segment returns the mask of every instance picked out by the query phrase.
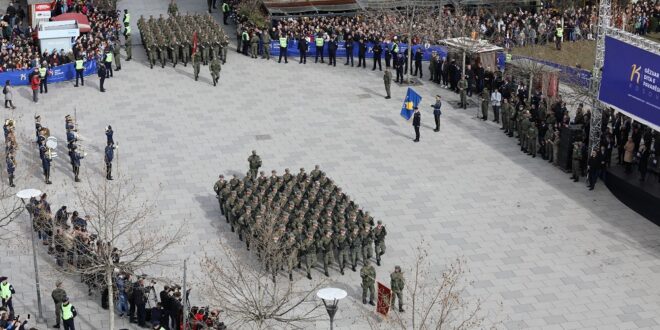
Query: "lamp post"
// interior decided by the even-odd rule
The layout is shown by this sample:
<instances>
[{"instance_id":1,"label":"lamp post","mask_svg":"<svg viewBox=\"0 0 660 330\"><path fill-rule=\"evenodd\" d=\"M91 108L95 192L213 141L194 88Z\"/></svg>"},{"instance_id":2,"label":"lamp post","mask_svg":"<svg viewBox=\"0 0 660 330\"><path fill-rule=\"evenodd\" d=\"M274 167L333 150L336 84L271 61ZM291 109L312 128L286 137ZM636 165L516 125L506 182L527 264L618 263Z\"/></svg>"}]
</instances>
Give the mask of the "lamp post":
<instances>
[{"instance_id":1,"label":"lamp post","mask_svg":"<svg viewBox=\"0 0 660 330\"><path fill-rule=\"evenodd\" d=\"M34 230L34 226L33 224L34 220L31 212L27 211L30 215L30 220L31 229L30 227L33 258L34 269L35 277L38 308L38 322L42 322L44 321L42 308L42 304L40 290L40 285L38 269L38 263L36 253L36 246ZM16 196L21 199L23 205L27 208L26 200L30 201L29 200L34 197L40 196L43 193L37 189L25 189L16 193Z\"/></svg>"},{"instance_id":2,"label":"lamp post","mask_svg":"<svg viewBox=\"0 0 660 330\"><path fill-rule=\"evenodd\" d=\"M347 296L347 292L341 289L335 288L322 288L317 293L317 297L321 299L328 313L330 320L330 329L333 330L333 325L334 317L337 311L338 307L338 302Z\"/></svg>"}]
</instances>

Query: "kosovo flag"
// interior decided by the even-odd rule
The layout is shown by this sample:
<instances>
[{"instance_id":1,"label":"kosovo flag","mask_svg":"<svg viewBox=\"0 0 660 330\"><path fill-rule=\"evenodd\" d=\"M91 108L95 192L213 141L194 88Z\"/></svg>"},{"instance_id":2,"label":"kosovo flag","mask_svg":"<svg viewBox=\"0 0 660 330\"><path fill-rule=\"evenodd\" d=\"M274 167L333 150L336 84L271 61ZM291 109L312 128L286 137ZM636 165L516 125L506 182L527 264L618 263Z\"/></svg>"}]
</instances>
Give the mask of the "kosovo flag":
<instances>
[{"instance_id":1,"label":"kosovo flag","mask_svg":"<svg viewBox=\"0 0 660 330\"><path fill-rule=\"evenodd\" d=\"M422 99L422 97L413 90L410 86L407 91L406 99L405 99L400 113L402 117L408 120L412 117L414 112L414 108L418 106Z\"/></svg>"}]
</instances>

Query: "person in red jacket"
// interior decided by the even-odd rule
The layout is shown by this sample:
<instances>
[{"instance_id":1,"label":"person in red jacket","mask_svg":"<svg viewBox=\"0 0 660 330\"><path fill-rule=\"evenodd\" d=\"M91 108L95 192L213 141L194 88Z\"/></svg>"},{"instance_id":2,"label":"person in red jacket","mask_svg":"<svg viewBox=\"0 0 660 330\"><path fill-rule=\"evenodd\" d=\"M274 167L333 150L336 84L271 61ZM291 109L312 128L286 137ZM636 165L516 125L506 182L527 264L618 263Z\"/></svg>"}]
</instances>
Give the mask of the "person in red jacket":
<instances>
[{"instance_id":1,"label":"person in red jacket","mask_svg":"<svg viewBox=\"0 0 660 330\"><path fill-rule=\"evenodd\" d=\"M30 80L31 82L31 88L33 92L33 101L38 104L38 99L40 84L40 79L38 71L38 68L34 68L35 71Z\"/></svg>"}]
</instances>

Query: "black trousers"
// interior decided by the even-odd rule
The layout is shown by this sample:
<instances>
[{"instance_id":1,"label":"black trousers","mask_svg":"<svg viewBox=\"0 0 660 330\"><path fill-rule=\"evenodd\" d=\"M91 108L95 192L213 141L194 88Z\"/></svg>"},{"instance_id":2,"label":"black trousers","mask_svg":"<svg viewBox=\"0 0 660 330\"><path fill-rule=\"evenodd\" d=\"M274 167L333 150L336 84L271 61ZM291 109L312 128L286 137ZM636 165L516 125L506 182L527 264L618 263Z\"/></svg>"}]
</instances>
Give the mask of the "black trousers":
<instances>
[{"instance_id":1,"label":"black trousers","mask_svg":"<svg viewBox=\"0 0 660 330\"><path fill-rule=\"evenodd\" d=\"M135 322L136 306L136 305L133 301L129 300L129 314L128 312L129 321Z\"/></svg>"},{"instance_id":2,"label":"black trousers","mask_svg":"<svg viewBox=\"0 0 660 330\"><path fill-rule=\"evenodd\" d=\"M380 56L373 58L373 69L371 70L375 70L376 68L376 64L378 64L378 67L381 72L382 70L381 60Z\"/></svg>"},{"instance_id":3,"label":"black trousers","mask_svg":"<svg viewBox=\"0 0 660 330\"><path fill-rule=\"evenodd\" d=\"M346 61L345 65L349 64L349 60L352 67L354 64L354 59L353 50L351 49L347 49Z\"/></svg>"},{"instance_id":4,"label":"black trousers","mask_svg":"<svg viewBox=\"0 0 660 330\"><path fill-rule=\"evenodd\" d=\"M300 63L306 63L306 59L307 55L305 51L300 51Z\"/></svg>"},{"instance_id":5,"label":"black trousers","mask_svg":"<svg viewBox=\"0 0 660 330\"><path fill-rule=\"evenodd\" d=\"M5 108L8 108L9 106L14 107L13 104L12 100L5 100Z\"/></svg>"},{"instance_id":6,"label":"black trousers","mask_svg":"<svg viewBox=\"0 0 660 330\"><path fill-rule=\"evenodd\" d=\"M78 79L80 79L83 87L84 85L84 78L83 73L84 69L79 69L81 70L76 70L76 85L74 86L78 86Z\"/></svg>"},{"instance_id":7,"label":"black trousers","mask_svg":"<svg viewBox=\"0 0 660 330\"><path fill-rule=\"evenodd\" d=\"M416 76L417 76L418 70L420 74L420 78L423 78L423 74L422 63L420 62L415 62L415 70L413 75Z\"/></svg>"},{"instance_id":8,"label":"black trousers","mask_svg":"<svg viewBox=\"0 0 660 330\"><path fill-rule=\"evenodd\" d=\"M112 175L111 176L112 170L112 163L110 162L106 162L106 178L110 178Z\"/></svg>"},{"instance_id":9,"label":"black trousers","mask_svg":"<svg viewBox=\"0 0 660 330\"><path fill-rule=\"evenodd\" d=\"M105 62L106 72L106 78L108 78L113 77L112 62Z\"/></svg>"},{"instance_id":10,"label":"black trousers","mask_svg":"<svg viewBox=\"0 0 660 330\"><path fill-rule=\"evenodd\" d=\"M41 78L40 85L40 93L47 93L48 91L47 83L48 76L46 75L45 77Z\"/></svg>"},{"instance_id":11,"label":"black trousers","mask_svg":"<svg viewBox=\"0 0 660 330\"><path fill-rule=\"evenodd\" d=\"M223 23L224 25L228 25L227 20L229 16L229 12L223 12Z\"/></svg>"},{"instance_id":12,"label":"black trousers","mask_svg":"<svg viewBox=\"0 0 660 330\"><path fill-rule=\"evenodd\" d=\"M438 130L440 129L440 114L434 114L434 116L436 127L435 129Z\"/></svg>"},{"instance_id":13,"label":"black trousers","mask_svg":"<svg viewBox=\"0 0 660 330\"><path fill-rule=\"evenodd\" d=\"M336 65L336 51L329 51L329 65L337 66Z\"/></svg>"},{"instance_id":14,"label":"black trousers","mask_svg":"<svg viewBox=\"0 0 660 330\"><path fill-rule=\"evenodd\" d=\"M415 140L418 141L419 141L420 137L420 127L418 126L414 126L415 134Z\"/></svg>"},{"instance_id":15,"label":"black trousers","mask_svg":"<svg viewBox=\"0 0 660 330\"><path fill-rule=\"evenodd\" d=\"M362 66L361 65L366 68L366 62L365 55L363 54L359 54L358 67Z\"/></svg>"},{"instance_id":16,"label":"black trousers","mask_svg":"<svg viewBox=\"0 0 660 330\"><path fill-rule=\"evenodd\" d=\"M144 326L146 321L146 311L145 304L143 303L139 304L137 304L137 322L139 326Z\"/></svg>"},{"instance_id":17,"label":"black trousers","mask_svg":"<svg viewBox=\"0 0 660 330\"><path fill-rule=\"evenodd\" d=\"M100 83L99 85L100 91L105 91L104 86L104 82L106 78L107 77L100 77Z\"/></svg>"},{"instance_id":18,"label":"black trousers","mask_svg":"<svg viewBox=\"0 0 660 330\"><path fill-rule=\"evenodd\" d=\"M323 47L316 46L315 63L318 62L318 61L319 55L321 59L321 63L324 63L323 52Z\"/></svg>"},{"instance_id":19,"label":"black trousers","mask_svg":"<svg viewBox=\"0 0 660 330\"><path fill-rule=\"evenodd\" d=\"M396 78L395 80L396 82L403 81L403 68L400 68L400 67L396 69Z\"/></svg>"},{"instance_id":20,"label":"black trousers","mask_svg":"<svg viewBox=\"0 0 660 330\"><path fill-rule=\"evenodd\" d=\"M385 58L386 69L387 67L388 69L391 65L390 64L391 58L391 54L389 57L386 53Z\"/></svg>"},{"instance_id":21,"label":"black trousers","mask_svg":"<svg viewBox=\"0 0 660 330\"><path fill-rule=\"evenodd\" d=\"M285 47L280 47L279 59L278 62L281 62L282 58L283 56L285 60L285 63L288 63L288 59L287 48Z\"/></svg>"},{"instance_id":22,"label":"black trousers","mask_svg":"<svg viewBox=\"0 0 660 330\"><path fill-rule=\"evenodd\" d=\"M63 329L66 330L75 330L74 319L75 318L70 318L72 319L64 320L62 321Z\"/></svg>"}]
</instances>

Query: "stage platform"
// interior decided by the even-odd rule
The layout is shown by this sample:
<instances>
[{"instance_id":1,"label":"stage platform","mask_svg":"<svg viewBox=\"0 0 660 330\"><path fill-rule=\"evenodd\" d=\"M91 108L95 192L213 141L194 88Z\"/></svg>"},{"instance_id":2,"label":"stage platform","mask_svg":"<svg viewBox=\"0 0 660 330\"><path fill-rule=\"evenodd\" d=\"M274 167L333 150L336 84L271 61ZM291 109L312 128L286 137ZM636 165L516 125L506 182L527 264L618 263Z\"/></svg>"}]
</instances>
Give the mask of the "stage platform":
<instances>
[{"instance_id":1,"label":"stage platform","mask_svg":"<svg viewBox=\"0 0 660 330\"><path fill-rule=\"evenodd\" d=\"M626 175L624 166L614 165L606 171L608 171L605 178L605 183L609 190L621 201L633 210L656 224L660 226L660 186L657 175L652 172L648 172L645 182L639 181L640 174L635 166L632 173Z\"/></svg>"}]
</instances>

